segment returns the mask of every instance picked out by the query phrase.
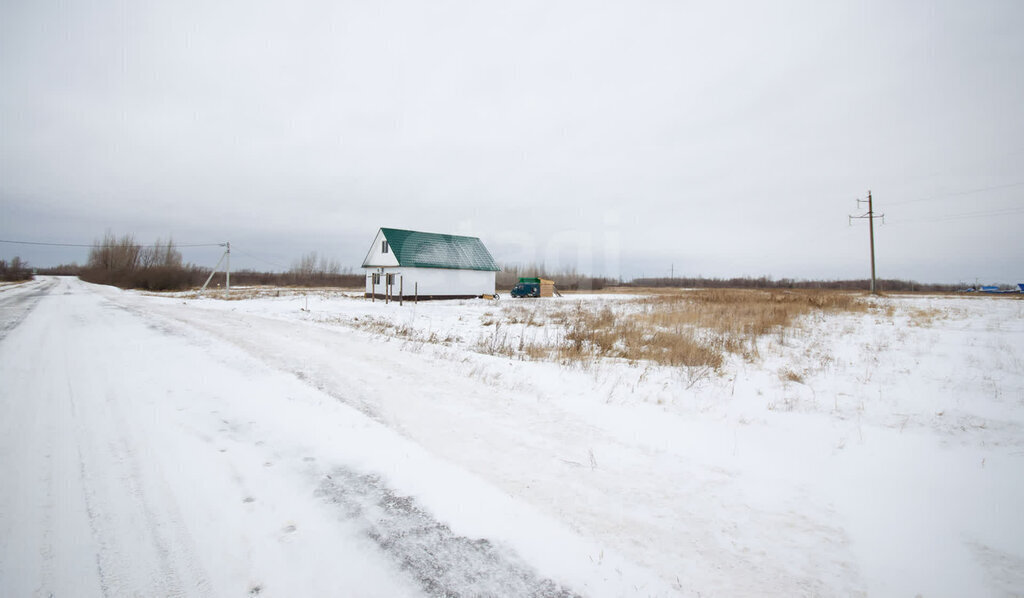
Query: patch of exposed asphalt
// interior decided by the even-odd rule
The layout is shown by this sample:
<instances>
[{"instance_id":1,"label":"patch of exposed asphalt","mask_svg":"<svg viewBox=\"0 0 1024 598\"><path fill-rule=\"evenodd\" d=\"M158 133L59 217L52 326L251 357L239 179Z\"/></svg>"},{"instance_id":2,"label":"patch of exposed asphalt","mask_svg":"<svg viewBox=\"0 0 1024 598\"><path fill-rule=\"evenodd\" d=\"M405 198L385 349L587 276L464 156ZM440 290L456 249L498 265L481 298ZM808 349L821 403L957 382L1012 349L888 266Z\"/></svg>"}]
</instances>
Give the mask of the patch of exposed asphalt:
<instances>
[{"instance_id":1,"label":"patch of exposed asphalt","mask_svg":"<svg viewBox=\"0 0 1024 598\"><path fill-rule=\"evenodd\" d=\"M498 596L542 598L568 598L578 596L574 592L549 579L542 578L510 549L499 547L485 539L473 539L455 534L448 526L436 520L411 497L398 495L384 484L379 476L359 473L343 468L336 468L322 480L316 494L326 501L339 507L341 518L354 521L363 528L364 533L416 580L428 596L451 598L466 596Z\"/></svg>"}]
</instances>

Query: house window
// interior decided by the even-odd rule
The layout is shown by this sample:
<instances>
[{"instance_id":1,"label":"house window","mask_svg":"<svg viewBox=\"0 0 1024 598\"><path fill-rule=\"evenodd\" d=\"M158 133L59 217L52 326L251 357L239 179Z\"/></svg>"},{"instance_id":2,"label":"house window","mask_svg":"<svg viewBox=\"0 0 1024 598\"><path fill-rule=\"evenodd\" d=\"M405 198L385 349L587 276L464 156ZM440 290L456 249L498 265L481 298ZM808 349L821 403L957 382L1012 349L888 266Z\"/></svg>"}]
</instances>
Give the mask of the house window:
<instances>
[{"instance_id":1,"label":"house window","mask_svg":"<svg viewBox=\"0 0 1024 598\"><path fill-rule=\"evenodd\" d=\"M389 249L388 242L387 240L382 240L382 251L381 249L382 254L384 254L388 253Z\"/></svg>"},{"instance_id":2,"label":"house window","mask_svg":"<svg viewBox=\"0 0 1024 598\"><path fill-rule=\"evenodd\" d=\"M372 285L376 285L380 284L380 273L372 273Z\"/></svg>"},{"instance_id":3,"label":"house window","mask_svg":"<svg viewBox=\"0 0 1024 598\"><path fill-rule=\"evenodd\" d=\"M393 286L395 281L395 274L390 273L386 275L386 281L387 285L389 285Z\"/></svg>"}]
</instances>

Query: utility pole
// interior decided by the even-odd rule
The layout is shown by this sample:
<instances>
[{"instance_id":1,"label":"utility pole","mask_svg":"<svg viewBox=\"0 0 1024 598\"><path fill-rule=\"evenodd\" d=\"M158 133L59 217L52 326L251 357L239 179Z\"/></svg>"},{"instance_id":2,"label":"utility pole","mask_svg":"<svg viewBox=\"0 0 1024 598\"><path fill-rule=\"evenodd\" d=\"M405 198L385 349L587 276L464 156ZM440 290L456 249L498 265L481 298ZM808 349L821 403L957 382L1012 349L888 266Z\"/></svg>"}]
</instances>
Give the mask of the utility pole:
<instances>
[{"instance_id":1,"label":"utility pole","mask_svg":"<svg viewBox=\"0 0 1024 598\"><path fill-rule=\"evenodd\" d=\"M876 278L874 240L873 223L875 218L882 218L884 223L884 214L878 215L874 215L873 208L872 195L869 189L867 200L856 199L858 207L865 202L868 206L868 213L858 216L848 216L851 225L853 219L868 219L869 223L870 257L871 255L871 276L870 291L873 295L877 293L876 286Z\"/></svg>"},{"instance_id":2,"label":"utility pole","mask_svg":"<svg viewBox=\"0 0 1024 598\"><path fill-rule=\"evenodd\" d=\"M226 272L226 294L229 298L230 294L230 275L231 271L230 264L230 244L229 240L226 244Z\"/></svg>"},{"instance_id":3,"label":"utility pole","mask_svg":"<svg viewBox=\"0 0 1024 598\"><path fill-rule=\"evenodd\" d=\"M200 290L197 294L197 296L201 296L218 270L222 262L226 260L227 263L225 272L226 276L226 289L228 296L230 293L230 241L220 245L227 248L211 272L209 276Z\"/></svg>"}]
</instances>

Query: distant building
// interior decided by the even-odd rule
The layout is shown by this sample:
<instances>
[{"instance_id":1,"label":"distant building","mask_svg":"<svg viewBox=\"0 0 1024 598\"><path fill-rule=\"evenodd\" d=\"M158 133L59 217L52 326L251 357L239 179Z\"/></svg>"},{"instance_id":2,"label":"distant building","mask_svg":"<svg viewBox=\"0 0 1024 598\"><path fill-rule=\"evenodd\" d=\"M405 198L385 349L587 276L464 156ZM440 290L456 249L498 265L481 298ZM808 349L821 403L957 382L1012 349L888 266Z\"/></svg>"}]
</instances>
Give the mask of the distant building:
<instances>
[{"instance_id":1,"label":"distant building","mask_svg":"<svg viewBox=\"0 0 1024 598\"><path fill-rule=\"evenodd\" d=\"M380 228L362 265L366 272L366 297L404 299L409 300L474 298L495 293L495 273L500 270L489 252L479 238L387 228Z\"/></svg>"}]
</instances>

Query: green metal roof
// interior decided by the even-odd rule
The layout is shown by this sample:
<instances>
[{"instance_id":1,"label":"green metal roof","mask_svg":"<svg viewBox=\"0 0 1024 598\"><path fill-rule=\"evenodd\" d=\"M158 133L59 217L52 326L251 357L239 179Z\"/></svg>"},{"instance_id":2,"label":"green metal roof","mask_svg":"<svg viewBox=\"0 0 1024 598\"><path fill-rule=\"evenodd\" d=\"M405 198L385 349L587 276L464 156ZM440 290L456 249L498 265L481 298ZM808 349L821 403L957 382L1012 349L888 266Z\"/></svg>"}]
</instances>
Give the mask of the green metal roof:
<instances>
[{"instance_id":1,"label":"green metal roof","mask_svg":"<svg viewBox=\"0 0 1024 598\"><path fill-rule=\"evenodd\" d=\"M501 270L479 238L387 228L380 228L400 266L411 267L458 269L493 271Z\"/></svg>"}]
</instances>

